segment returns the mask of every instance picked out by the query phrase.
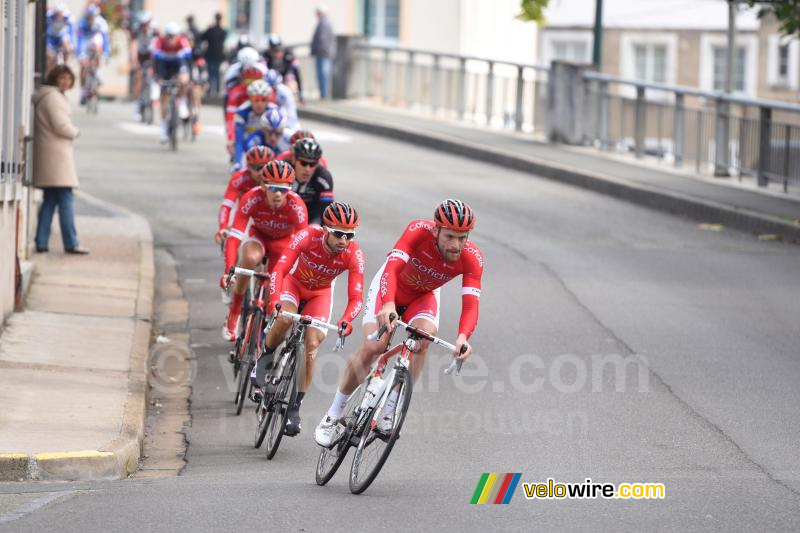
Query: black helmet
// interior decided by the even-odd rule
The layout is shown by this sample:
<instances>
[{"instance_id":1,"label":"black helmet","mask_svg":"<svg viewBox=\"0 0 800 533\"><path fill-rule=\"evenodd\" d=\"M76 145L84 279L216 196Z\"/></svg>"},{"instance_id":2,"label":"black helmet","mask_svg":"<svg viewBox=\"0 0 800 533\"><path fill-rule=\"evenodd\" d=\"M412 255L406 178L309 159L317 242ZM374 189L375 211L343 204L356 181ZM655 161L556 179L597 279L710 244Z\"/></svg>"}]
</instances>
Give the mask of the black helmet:
<instances>
[{"instance_id":1,"label":"black helmet","mask_svg":"<svg viewBox=\"0 0 800 533\"><path fill-rule=\"evenodd\" d=\"M277 33L273 33L269 35L268 40L269 49L272 50L279 49L283 47L282 39L281 39L280 35L276 34Z\"/></svg>"},{"instance_id":2,"label":"black helmet","mask_svg":"<svg viewBox=\"0 0 800 533\"><path fill-rule=\"evenodd\" d=\"M322 156L322 149L314 138L302 138L295 143L293 147L294 158L312 161L318 161Z\"/></svg>"}]
</instances>

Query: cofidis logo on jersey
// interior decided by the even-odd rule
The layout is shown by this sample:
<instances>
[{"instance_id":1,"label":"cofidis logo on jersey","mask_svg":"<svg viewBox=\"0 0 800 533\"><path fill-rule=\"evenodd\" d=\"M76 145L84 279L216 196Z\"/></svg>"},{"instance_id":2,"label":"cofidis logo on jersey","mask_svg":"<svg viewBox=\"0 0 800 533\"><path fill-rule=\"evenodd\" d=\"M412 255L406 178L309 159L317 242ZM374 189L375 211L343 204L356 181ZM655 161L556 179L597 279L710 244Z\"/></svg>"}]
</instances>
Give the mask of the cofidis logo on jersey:
<instances>
[{"instance_id":1,"label":"cofidis logo on jersey","mask_svg":"<svg viewBox=\"0 0 800 533\"><path fill-rule=\"evenodd\" d=\"M483 473L473 494L470 504L509 504L521 477L521 473Z\"/></svg>"}]
</instances>

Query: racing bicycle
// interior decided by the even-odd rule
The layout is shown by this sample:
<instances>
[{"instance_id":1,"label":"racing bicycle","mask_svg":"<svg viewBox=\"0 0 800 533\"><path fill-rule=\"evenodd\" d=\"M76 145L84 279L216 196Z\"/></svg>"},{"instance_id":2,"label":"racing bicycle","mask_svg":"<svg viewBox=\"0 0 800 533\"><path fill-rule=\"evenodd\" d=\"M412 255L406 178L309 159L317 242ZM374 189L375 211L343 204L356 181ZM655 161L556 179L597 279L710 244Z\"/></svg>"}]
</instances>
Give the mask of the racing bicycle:
<instances>
[{"instance_id":1,"label":"racing bicycle","mask_svg":"<svg viewBox=\"0 0 800 533\"><path fill-rule=\"evenodd\" d=\"M319 455L316 470L316 483L324 486L334 475L343 461L350 447L356 448L353 459L349 479L349 487L352 493L359 494L365 491L378 475L399 436L412 397L413 383L410 365L413 354L420 350L422 341L428 341L455 352L455 346L424 331L405 323L398 319L395 323L409 334L405 341L387 349L380 357L367 377L349 398L339 422L339 434L330 447L322 449ZM462 361L454 358L450 366L445 370L445 374L450 374L455 370L458 375ZM383 326L367 338L371 340L381 339L387 328ZM388 408L387 401L392 394L396 397L394 408ZM391 357L398 355L388 373L384 375ZM379 425L381 419L385 419L382 429ZM396 321L393 314L391 320Z\"/></svg>"}]
</instances>

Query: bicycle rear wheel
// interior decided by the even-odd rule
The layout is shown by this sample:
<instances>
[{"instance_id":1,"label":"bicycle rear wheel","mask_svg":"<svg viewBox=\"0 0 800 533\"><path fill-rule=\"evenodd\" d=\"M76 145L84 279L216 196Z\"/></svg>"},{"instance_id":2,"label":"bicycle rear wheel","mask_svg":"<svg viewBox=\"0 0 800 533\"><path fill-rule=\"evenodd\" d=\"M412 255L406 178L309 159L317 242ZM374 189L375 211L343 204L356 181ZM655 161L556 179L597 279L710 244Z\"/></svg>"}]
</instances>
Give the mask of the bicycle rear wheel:
<instances>
[{"instance_id":1,"label":"bicycle rear wheel","mask_svg":"<svg viewBox=\"0 0 800 533\"><path fill-rule=\"evenodd\" d=\"M178 116L176 96L174 93L170 95L169 104L169 113L168 134L170 147L172 151L177 151L178 121L179 123Z\"/></svg>"},{"instance_id":2,"label":"bicycle rear wheel","mask_svg":"<svg viewBox=\"0 0 800 533\"><path fill-rule=\"evenodd\" d=\"M346 456L349 449L352 445L350 441L352 436L355 425L360 415L360 406L366 391L367 382L364 382L357 388L347 401L340 423L344 425L344 433L340 439L330 448L322 448L318 458L316 470L316 483L319 485L325 485L335 474Z\"/></svg>"},{"instance_id":3,"label":"bicycle rear wheel","mask_svg":"<svg viewBox=\"0 0 800 533\"><path fill-rule=\"evenodd\" d=\"M272 402L272 407L267 424L267 436L266 453L267 459L271 460L277 451L284 433L290 407L295 403L297 394L297 382L302 360L305 354L305 347L300 343L296 343L279 380L279 383Z\"/></svg>"},{"instance_id":4,"label":"bicycle rear wheel","mask_svg":"<svg viewBox=\"0 0 800 533\"><path fill-rule=\"evenodd\" d=\"M387 394L394 389L398 391L397 401L392 416L392 427L388 435L378 432L374 422L381 413L376 412L361 434L359 443L354 456L350 474L349 486L352 494L359 494L365 491L377 476L388 457L399 435L410 403L413 388L411 375L404 369L398 369L392 382L387 389Z\"/></svg>"}]
</instances>

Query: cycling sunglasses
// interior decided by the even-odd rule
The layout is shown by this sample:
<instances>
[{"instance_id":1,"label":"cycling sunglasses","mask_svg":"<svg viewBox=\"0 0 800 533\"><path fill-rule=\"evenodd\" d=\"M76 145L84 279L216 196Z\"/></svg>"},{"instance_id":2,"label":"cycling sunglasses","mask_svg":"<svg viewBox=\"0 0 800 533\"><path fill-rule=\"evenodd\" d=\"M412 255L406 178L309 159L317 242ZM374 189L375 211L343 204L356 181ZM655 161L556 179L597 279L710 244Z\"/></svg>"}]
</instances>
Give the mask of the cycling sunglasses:
<instances>
[{"instance_id":1,"label":"cycling sunglasses","mask_svg":"<svg viewBox=\"0 0 800 533\"><path fill-rule=\"evenodd\" d=\"M310 168L315 167L318 163L318 161L312 161L298 160L301 166Z\"/></svg>"},{"instance_id":2,"label":"cycling sunglasses","mask_svg":"<svg viewBox=\"0 0 800 533\"><path fill-rule=\"evenodd\" d=\"M253 171L258 172L262 171L263 169L266 165L248 165L248 168Z\"/></svg>"},{"instance_id":3,"label":"cycling sunglasses","mask_svg":"<svg viewBox=\"0 0 800 533\"><path fill-rule=\"evenodd\" d=\"M288 193L291 189L292 188L288 186L272 185L267 185L267 190L272 193Z\"/></svg>"},{"instance_id":4,"label":"cycling sunglasses","mask_svg":"<svg viewBox=\"0 0 800 533\"><path fill-rule=\"evenodd\" d=\"M340 239L344 238L349 241L355 238L355 232L347 232L338 230L334 230L326 226L325 229L327 230L337 238Z\"/></svg>"}]
</instances>

